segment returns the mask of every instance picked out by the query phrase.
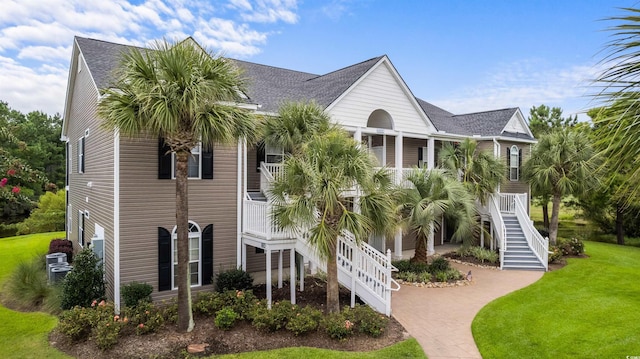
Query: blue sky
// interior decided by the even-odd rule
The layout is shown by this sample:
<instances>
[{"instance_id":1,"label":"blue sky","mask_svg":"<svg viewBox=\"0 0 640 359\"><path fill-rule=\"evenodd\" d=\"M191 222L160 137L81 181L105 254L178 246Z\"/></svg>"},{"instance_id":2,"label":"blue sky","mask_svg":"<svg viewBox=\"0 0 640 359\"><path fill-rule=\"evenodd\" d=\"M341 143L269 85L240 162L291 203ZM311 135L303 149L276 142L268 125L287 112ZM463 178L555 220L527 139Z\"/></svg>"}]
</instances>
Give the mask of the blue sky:
<instances>
[{"instance_id":1,"label":"blue sky","mask_svg":"<svg viewBox=\"0 0 640 359\"><path fill-rule=\"evenodd\" d=\"M588 96L595 91L589 87L590 82L603 68L598 63L609 35L603 29L613 24L601 19L624 13L617 8L638 6L638 0L609 0L463 1L409 0L405 1L355 0L300 1L292 0L238 0L216 1L163 0L90 2L81 0L2 0L0 16L0 100L21 111L41 110L52 114L63 110L73 35L143 46L162 37L176 39L193 36L210 50L244 60L319 74L329 72L386 53L415 95L455 113L463 113L518 106L527 115L531 106L543 104L562 107L566 115L579 113L595 105Z\"/></svg>"}]
</instances>

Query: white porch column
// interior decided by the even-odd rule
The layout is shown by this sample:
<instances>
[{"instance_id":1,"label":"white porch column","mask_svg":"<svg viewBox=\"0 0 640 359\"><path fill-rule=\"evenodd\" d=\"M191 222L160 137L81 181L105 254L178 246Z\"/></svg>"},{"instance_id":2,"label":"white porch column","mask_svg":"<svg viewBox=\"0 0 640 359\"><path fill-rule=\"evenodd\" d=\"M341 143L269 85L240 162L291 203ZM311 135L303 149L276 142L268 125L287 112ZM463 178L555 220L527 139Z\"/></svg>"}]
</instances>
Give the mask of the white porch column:
<instances>
[{"instance_id":1,"label":"white porch column","mask_svg":"<svg viewBox=\"0 0 640 359\"><path fill-rule=\"evenodd\" d=\"M279 250L278 265L278 288L282 288L283 286L283 250Z\"/></svg>"},{"instance_id":2,"label":"white porch column","mask_svg":"<svg viewBox=\"0 0 640 359\"><path fill-rule=\"evenodd\" d=\"M305 257L301 255L300 256L301 261L300 264L300 278L299 282L300 289L299 289L301 292L304 291L304 287L305 271Z\"/></svg>"},{"instance_id":3,"label":"white porch column","mask_svg":"<svg viewBox=\"0 0 640 359\"><path fill-rule=\"evenodd\" d=\"M271 269L272 265L271 260L271 250L267 248L265 251L266 257L266 291L268 306L269 309L271 309L272 299L272 281L271 274L272 270Z\"/></svg>"},{"instance_id":4,"label":"white porch column","mask_svg":"<svg viewBox=\"0 0 640 359\"><path fill-rule=\"evenodd\" d=\"M433 137L430 137L428 140L427 150L428 154L428 158L427 167L429 169L433 169L435 166L435 141Z\"/></svg>"},{"instance_id":5,"label":"white porch column","mask_svg":"<svg viewBox=\"0 0 640 359\"><path fill-rule=\"evenodd\" d=\"M483 249L484 247L484 219L481 215L480 220L481 227L480 230L480 245Z\"/></svg>"},{"instance_id":6,"label":"white porch column","mask_svg":"<svg viewBox=\"0 0 640 359\"><path fill-rule=\"evenodd\" d=\"M295 294L296 286L296 277L295 256L295 251L294 249L290 249L290 292L291 298L290 300L292 304L296 304L296 292Z\"/></svg>"},{"instance_id":7,"label":"white porch column","mask_svg":"<svg viewBox=\"0 0 640 359\"><path fill-rule=\"evenodd\" d=\"M435 253L434 244L434 230L435 229L431 228L428 238L427 243L427 255L432 255Z\"/></svg>"},{"instance_id":8,"label":"white porch column","mask_svg":"<svg viewBox=\"0 0 640 359\"><path fill-rule=\"evenodd\" d=\"M353 137L355 141L359 144L363 143L362 142L362 132L361 127L357 127L354 133Z\"/></svg>"},{"instance_id":9,"label":"white porch column","mask_svg":"<svg viewBox=\"0 0 640 359\"><path fill-rule=\"evenodd\" d=\"M243 243L241 247L241 260L242 270L245 271L246 271L247 264L246 257L247 249L247 245Z\"/></svg>"},{"instance_id":10,"label":"white porch column","mask_svg":"<svg viewBox=\"0 0 640 359\"><path fill-rule=\"evenodd\" d=\"M403 237L402 234L402 230L399 229L396 233L395 235L394 244L394 255L396 260L401 260L403 256L402 251L402 241Z\"/></svg>"},{"instance_id":11,"label":"white porch column","mask_svg":"<svg viewBox=\"0 0 640 359\"><path fill-rule=\"evenodd\" d=\"M383 136L383 151L382 155L383 161L382 166L386 166L387 158L387 136L385 133Z\"/></svg>"},{"instance_id":12,"label":"white porch column","mask_svg":"<svg viewBox=\"0 0 640 359\"><path fill-rule=\"evenodd\" d=\"M400 184L402 180L403 174L403 135L401 130L396 137L395 144L395 157L396 179L396 184Z\"/></svg>"}]
</instances>

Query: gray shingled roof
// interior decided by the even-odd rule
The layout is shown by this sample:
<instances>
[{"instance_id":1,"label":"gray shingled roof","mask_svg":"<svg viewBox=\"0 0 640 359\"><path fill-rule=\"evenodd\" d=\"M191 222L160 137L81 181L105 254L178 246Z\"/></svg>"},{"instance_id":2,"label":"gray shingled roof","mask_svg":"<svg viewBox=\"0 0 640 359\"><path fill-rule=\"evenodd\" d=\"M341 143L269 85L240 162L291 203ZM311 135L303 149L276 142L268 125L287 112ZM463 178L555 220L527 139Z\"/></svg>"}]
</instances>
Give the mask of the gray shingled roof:
<instances>
[{"instance_id":1,"label":"gray shingled roof","mask_svg":"<svg viewBox=\"0 0 640 359\"><path fill-rule=\"evenodd\" d=\"M531 140L533 138L527 134L518 133L514 133L503 131L508 122L518 110L517 108L511 108L481 112L455 115L421 99L417 99L419 104L437 129L448 133L471 136L475 135L488 136L503 136Z\"/></svg>"},{"instance_id":2,"label":"gray shingled roof","mask_svg":"<svg viewBox=\"0 0 640 359\"><path fill-rule=\"evenodd\" d=\"M250 102L260 105L260 111L276 112L284 101L315 101L325 109L385 56L380 56L322 75L313 74L231 59L241 69L248 83L247 95ZM533 139L525 134L502 132L518 108L512 108L490 111L456 115L423 100L416 98L418 103L437 129L448 133L461 135L504 136L525 139ZM119 64L122 53L140 48L87 38L75 37L77 43L98 88L103 89L109 86L110 77Z\"/></svg>"}]
</instances>

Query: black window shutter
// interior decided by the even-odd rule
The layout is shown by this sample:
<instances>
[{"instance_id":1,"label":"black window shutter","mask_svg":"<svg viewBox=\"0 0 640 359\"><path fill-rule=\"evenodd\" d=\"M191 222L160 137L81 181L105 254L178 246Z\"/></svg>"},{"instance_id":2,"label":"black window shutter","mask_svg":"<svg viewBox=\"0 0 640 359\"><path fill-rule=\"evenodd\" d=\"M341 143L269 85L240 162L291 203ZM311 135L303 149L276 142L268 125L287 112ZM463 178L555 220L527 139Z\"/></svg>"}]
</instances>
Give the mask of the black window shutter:
<instances>
[{"instance_id":1,"label":"black window shutter","mask_svg":"<svg viewBox=\"0 0 640 359\"><path fill-rule=\"evenodd\" d=\"M519 149L518 160L518 180L520 180L521 176L522 158L522 149Z\"/></svg>"},{"instance_id":2,"label":"black window shutter","mask_svg":"<svg viewBox=\"0 0 640 359\"><path fill-rule=\"evenodd\" d=\"M510 153L510 149L508 146L506 149L507 167L507 179L510 180L511 178L511 172Z\"/></svg>"},{"instance_id":3,"label":"black window shutter","mask_svg":"<svg viewBox=\"0 0 640 359\"><path fill-rule=\"evenodd\" d=\"M159 139L158 162L158 179L172 179L171 166L171 162L172 158L169 146L166 144L162 138Z\"/></svg>"},{"instance_id":4,"label":"black window shutter","mask_svg":"<svg viewBox=\"0 0 640 359\"><path fill-rule=\"evenodd\" d=\"M81 140L81 154L82 152L81 164L80 164L83 174L85 171L85 160L86 156L85 151L85 137L82 137Z\"/></svg>"},{"instance_id":5,"label":"black window shutter","mask_svg":"<svg viewBox=\"0 0 640 359\"><path fill-rule=\"evenodd\" d=\"M164 228L158 227L158 291L171 290L171 269L172 263L171 240L171 233Z\"/></svg>"},{"instance_id":6,"label":"black window shutter","mask_svg":"<svg viewBox=\"0 0 640 359\"><path fill-rule=\"evenodd\" d=\"M81 223L82 230L80 234L80 239L79 239L82 246L84 249L85 243L85 215L83 214L79 220Z\"/></svg>"},{"instance_id":7,"label":"black window shutter","mask_svg":"<svg viewBox=\"0 0 640 359\"><path fill-rule=\"evenodd\" d=\"M418 161L423 161L424 160L423 157L423 147L418 147ZM417 162L419 163L421 162Z\"/></svg>"},{"instance_id":8,"label":"black window shutter","mask_svg":"<svg viewBox=\"0 0 640 359\"><path fill-rule=\"evenodd\" d=\"M202 233L202 284L205 285L211 284L213 280L213 225L209 223L204 229Z\"/></svg>"},{"instance_id":9,"label":"black window shutter","mask_svg":"<svg viewBox=\"0 0 640 359\"><path fill-rule=\"evenodd\" d=\"M207 149L203 147L202 150L202 179L213 179L213 148L211 148Z\"/></svg>"}]
</instances>

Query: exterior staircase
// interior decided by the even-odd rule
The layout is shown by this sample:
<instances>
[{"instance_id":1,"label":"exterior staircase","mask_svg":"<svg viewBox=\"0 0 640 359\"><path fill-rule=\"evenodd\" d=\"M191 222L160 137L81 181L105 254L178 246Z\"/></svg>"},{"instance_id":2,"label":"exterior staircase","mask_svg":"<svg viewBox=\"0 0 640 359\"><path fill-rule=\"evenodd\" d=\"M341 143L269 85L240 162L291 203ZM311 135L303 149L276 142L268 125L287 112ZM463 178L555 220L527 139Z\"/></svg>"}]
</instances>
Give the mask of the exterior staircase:
<instances>
[{"instance_id":1,"label":"exterior staircase","mask_svg":"<svg viewBox=\"0 0 640 359\"><path fill-rule=\"evenodd\" d=\"M530 270L545 271L546 269L530 247L516 215L514 214L501 212L506 230L506 251L504 252L503 269L526 270Z\"/></svg>"}]
</instances>

